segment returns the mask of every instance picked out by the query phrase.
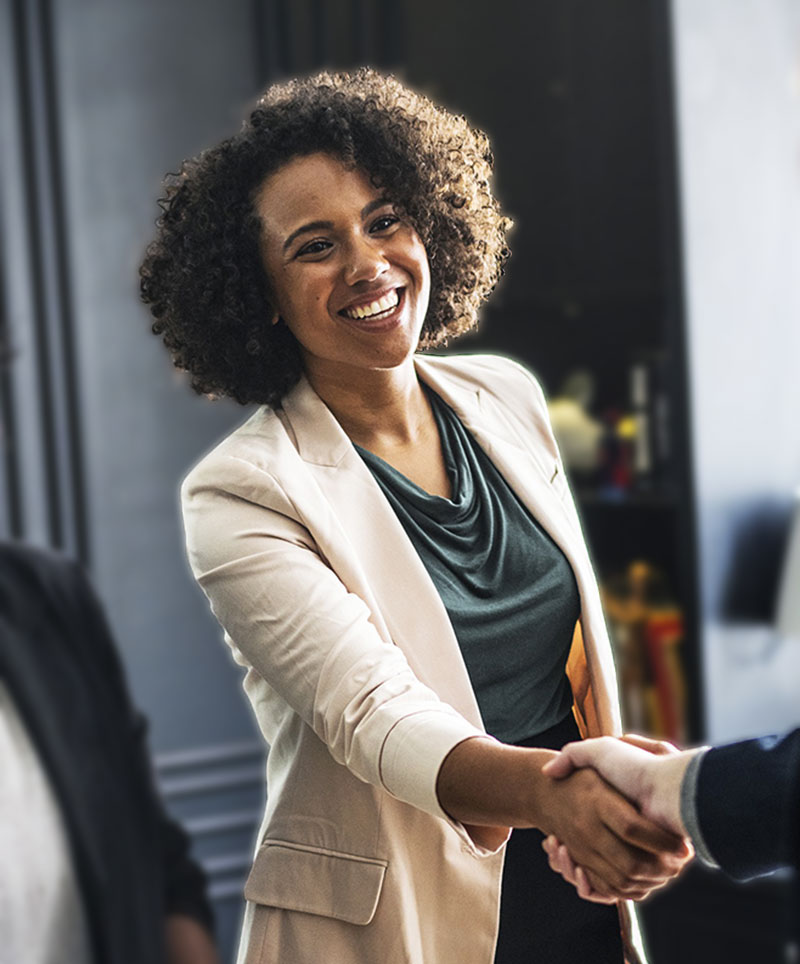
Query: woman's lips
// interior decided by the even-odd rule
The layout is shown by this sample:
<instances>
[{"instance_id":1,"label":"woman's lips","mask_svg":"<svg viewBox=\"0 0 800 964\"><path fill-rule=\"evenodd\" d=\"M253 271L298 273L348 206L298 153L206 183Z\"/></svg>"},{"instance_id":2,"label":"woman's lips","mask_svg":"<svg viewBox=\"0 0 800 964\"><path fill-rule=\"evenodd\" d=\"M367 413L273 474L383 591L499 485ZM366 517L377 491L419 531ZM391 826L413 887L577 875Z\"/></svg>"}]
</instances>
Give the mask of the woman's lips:
<instances>
[{"instance_id":1,"label":"woman's lips","mask_svg":"<svg viewBox=\"0 0 800 964\"><path fill-rule=\"evenodd\" d=\"M388 312L398 304L399 300L399 292L397 288L393 288L375 297L371 301L348 307L342 310L343 314L352 319L357 320L384 314Z\"/></svg>"},{"instance_id":2,"label":"woman's lips","mask_svg":"<svg viewBox=\"0 0 800 964\"><path fill-rule=\"evenodd\" d=\"M379 332L387 330L396 325L399 320L405 299L405 288L396 288L368 304L359 307L359 309L370 309L377 305L379 309L381 304L385 303L389 300L395 301L394 305L363 317L353 317L354 309L344 309L338 314L347 323L362 330L372 332Z\"/></svg>"}]
</instances>

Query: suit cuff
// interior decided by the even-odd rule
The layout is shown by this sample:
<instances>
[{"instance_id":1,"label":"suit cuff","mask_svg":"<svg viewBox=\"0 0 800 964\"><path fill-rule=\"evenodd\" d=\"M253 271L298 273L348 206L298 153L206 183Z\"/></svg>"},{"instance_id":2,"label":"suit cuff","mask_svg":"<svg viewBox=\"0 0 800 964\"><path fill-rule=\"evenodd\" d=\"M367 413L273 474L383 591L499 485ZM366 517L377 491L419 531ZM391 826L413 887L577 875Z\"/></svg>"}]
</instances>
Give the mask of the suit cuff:
<instances>
[{"instance_id":1,"label":"suit cuff","mask_svg":"<svg viewBox=\"0 0 800 964\"><path fill-rule=\"evenodd\" d=\"M697 808L697 792L699 775L703 760L710 747L704 747L692 757L685 771L680 790L680 803L681 819L691 839L698 858L708 866L718 869L719 866L713 857L702 833Z\"/></svg>"}]
</instances>

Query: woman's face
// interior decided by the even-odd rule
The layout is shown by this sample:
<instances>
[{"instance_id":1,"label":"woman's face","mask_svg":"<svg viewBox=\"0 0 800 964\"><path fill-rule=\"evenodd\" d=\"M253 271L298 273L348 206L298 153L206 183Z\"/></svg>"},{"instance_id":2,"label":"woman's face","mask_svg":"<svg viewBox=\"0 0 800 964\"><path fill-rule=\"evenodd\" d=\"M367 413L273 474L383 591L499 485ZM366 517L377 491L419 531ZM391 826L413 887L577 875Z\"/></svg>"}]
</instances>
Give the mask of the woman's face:
<instances>
[{"instance_id":1,"label":"woman's face","mask_svg":"<svg viewBox=\"0 0 800 964\"><path fill-rule=\"evenodd\" d=\"M426 251L414 229L396 215L392 205L361 170L351 169L330 155L318 153L292 160L267 178L256 196L256 209L263 222L262 253L277 309L274 321L280 316L300 344L308 377L346 377L358 369L389 369L410 358L416 348L429 301L430 275Z\"/></svg>"}]
</instances>

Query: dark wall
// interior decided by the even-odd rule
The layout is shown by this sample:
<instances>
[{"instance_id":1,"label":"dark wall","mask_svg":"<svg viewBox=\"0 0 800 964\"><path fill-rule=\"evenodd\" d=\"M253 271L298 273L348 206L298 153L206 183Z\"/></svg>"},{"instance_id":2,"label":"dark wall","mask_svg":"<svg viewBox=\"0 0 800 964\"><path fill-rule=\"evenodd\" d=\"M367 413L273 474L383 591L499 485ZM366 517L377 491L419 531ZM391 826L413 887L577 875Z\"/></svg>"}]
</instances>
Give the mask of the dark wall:
<instances>
[{"instance_id":1,"label":"dark wall","mask_svg":"<svg viewBox=\"0 0 800 964\"><path fill-rule=\"evenodd\" d=\"M605 398L612 396L628 362L625 344L658 343L664 288L660 231L660 172L655 104L658 66L651 44L655 4L631 0L610 0L601 4L567 0L520 4L504 0L491 4L462 4L449 0L432 5L413 0L409 4L408 78L429 90L489 133L495 150L497 191L516 222L507 276L487 310L484 331L476 344L512 350L534 366L552 392L571 368L604 360L600 389Z\"/></svg>"}]
</instances>

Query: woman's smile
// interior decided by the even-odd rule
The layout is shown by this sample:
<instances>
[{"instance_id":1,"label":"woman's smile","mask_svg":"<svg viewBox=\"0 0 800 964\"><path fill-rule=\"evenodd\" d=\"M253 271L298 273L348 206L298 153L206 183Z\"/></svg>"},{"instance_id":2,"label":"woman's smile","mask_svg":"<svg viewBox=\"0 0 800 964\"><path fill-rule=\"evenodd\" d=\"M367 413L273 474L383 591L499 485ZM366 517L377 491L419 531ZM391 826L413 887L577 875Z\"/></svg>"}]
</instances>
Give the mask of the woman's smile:
<instances>
[{"instance_id":1,"label":"woman's smile","mask_svg":"<svg viewBox=\"0 0 800 964\"><path fill-rule=\"evenodd\" d=\"M403 304L403 297L404 287L396 287L370 294L366 300L362 298L337 312L350 323L362 330L370 332L381 332L389 330L400 321Z\"/></svg>"}]
</instances>

